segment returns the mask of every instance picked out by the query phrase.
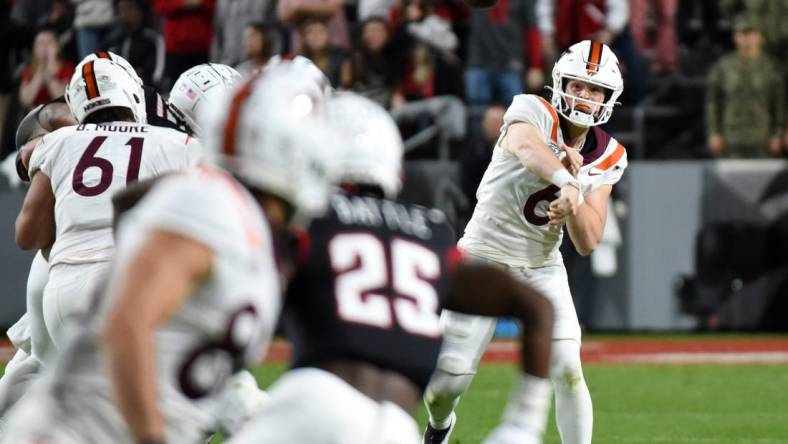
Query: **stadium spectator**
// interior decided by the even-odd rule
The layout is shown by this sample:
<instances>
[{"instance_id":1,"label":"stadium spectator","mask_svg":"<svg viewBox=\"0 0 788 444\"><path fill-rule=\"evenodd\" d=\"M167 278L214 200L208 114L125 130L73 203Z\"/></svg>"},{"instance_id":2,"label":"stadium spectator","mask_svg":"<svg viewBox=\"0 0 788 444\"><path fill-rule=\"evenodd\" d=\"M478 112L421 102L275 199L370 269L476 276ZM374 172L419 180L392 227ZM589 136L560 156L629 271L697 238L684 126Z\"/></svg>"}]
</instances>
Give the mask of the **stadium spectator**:
<instances>
[{"instance_id":1,"label":"stadium spectator","mask_svg":"<svg viewBox=\"0 0 788 444\"><path fill-rule=\"evenodd\" d=\"M114 9L112 0L71 0L75 7L75 15L73 25L76 31L78 58L81 59L91 53L105 49L105 40L114 23Z\"/></svg>"},{"instance_id":2,"label":"stadium spectator","mask_svg":"<svg viewBox=\"0 0 788 444\"><path fill-rule=\"evenodd\" d=\"M239 64L246 59L245 49L246 29L252 23L270 22L275 19L275 0L217 0L214 22L214 43L211 49L211 61L231 66Z\"/></svg>"},{"instance_id":3,"label":"stadium spectator","mask_svg":"<svg viewBox=\"0 0 788 444\"><path fill-rule=\"evenodd\" d=\"M748 14L758 21L763 35L765 52L776 58L788 55L788 29L785 25L785 20L788 15L788 0L720 0L720 7L722 15L732 22L738 14Z\"/></svg>"},{"instance_id":4,"label":"stadium spectator","mask_svg":"<svg viewBox=\"0 0 788 444\"><path fill-rule=\"evenodd\" d=\"M391 113L406 138L422 134L431 127L435 130L435 138L429 138L418 145L424 145L428 142L437 142L436 147L440 158L447 158L449 154L449 141L463 138L466 133L466 107L459 98L463 95L461 63L455 52L460 42L450 27L450 22L434 13L432 0L402 0L398 8L391 10L391 25L395 29L392 35L392 46L397 49L396 65L398 70L397 85L391 103Z\"/></svg>"},{"instance_id":5,"label":"stadium spectator","mask_svg":"<svg viewBox=\"0 0 788 444\"><path fill-rule=\"evenodd\" d=\"M676 30L676 16L678 8L678 0L630 0L630 29L632 37L641 53L648 51L653 52L652 72L668 74L676 70L678 62L678 52Z\"/></svg>"},{"instance_id":6,"label":"stadium spectator","mask_svg":"<svg viewBox=\"0 0 788 444\"><path fill-rule=\"evenodd\" d=\"M300 24L299 29L301 44L301 54L312 61L326 76L334 87L346 87L350 85L351 77L351 67L346 51L332 46L329 40L329 29L325 19L315 18L307 18Z\"/></svg>"},{"instance_id":7,"label":"stadium spectator","mask_svg":"<svg viewBox=\"0 0 788 444\"><path fill-rule=\"evenodd\" d=\"M165 76L162 89L167 90L182 72L196 65L208 62L213 32L213 17L215 5L215 0L154 0L154 12L162 16L162 27L166 51Z\"/></svg>"},{"instance_id":8,"label":"stadium spectator","mask_svg":"<svg viewBox=\"0 0 788 444\"><path fill-rule=\"evenodd\" d=\"M161 82L164 70L165 58L164 40L161 34L147 25L145 14L147 9L145 0L116 0L117 15L120 27L116 28L108 39L108 48L128 61L146 85L157 85Z\"/></svg>"},{"instance_id":9,"label":"stadium spectator","mask_svg":"<svg viewBox=\"0 0 788 444\"><path fill-rule=\"evenodd\" d=\"M498 1L493 7L487 9L473 8L471 12L470 32L468 42L467 67L465 74L465 97L471 105L486 105L492 103L509 104L513 96L523 92L523 74L527 73L526 82L528 91L535 91L543 86L544 82L540 33L537 27L533 0Z\"/></svg>"},{"instance_id":10,"label":"stadium spectator","mask_svg":"<svg viewBox=\"0 0 788 444\"><path fill-rule=\"evenodd\" d=\"M46 103L55 98L64 94L65 87L73 71L73 65L69 62L60 60L60 48L54 28L45 27L38 31L34 40L32 51L32 58L30 63L23 72L19 89L19 102L25 112L38 105Z\"/></svg>"},{"instance_id":11,"label":"stadium spectator","mask_svg":"<svg viewBox=\"0 0 788 444\"><path fill-rule=\"evenodd\" d=\"M266 64L273 54L276 43L276 38L274 30L269 26L263 23L258 22L247 25L243 33L244 42L243 40L245 58L243 62L237 65L236 68L242 75L248 75L258 71Z\"/></svg>"},{"instance_id":12,"label":"stadium spectator","mask_svg":"<svg viewBox=\"0 0 788 444\"><path fill-rule=\"evenodd\" d=\"M277 15L280 20L294 28L298 27L303 20L309 17L322 18L328 20L328 25L331 45L338 48L349 49L350 43L347 20L343 7L343 0L278 0ZM290 52L298 54L301 50L301 44L298 33L291 32Z\"/></svg>"},{"instance_id":13,"label":"stadium spectator","mask_svg":"<svg viewBox=\"0 0 788 444\"><path fill-rule=\"evenodd\" d=\"M38 24L41 26L50 26L56 30L61 49L61 59L76 62L77 52L77 47L75 39L75 31L72 26L74 19L73 9L68 0L52 0L50 8L47 14L41 18Z\"/></svg>"},{"instance_id":14,"label":"stadium spectator","mask_svg":"<svg viewBox=\"0 0 788 444\"><path fill-rule=\"evenodd\" d=\"M739 15L734 22L734 39L736 50L720 59L712 68L708 76L706 100L706 118L709 152L716 157L739 158L757 158L780 155L781 151L781 137L784 123L785 93L785 81L774 61L763 52L763 36L757 19L749 15Z\"/></svg>"},{"instance_id":15,"label":"stadium spectator","mask_svg":"<svg viewBox=\"0 0 788 444\"><path fill-rule=\"evenodd\" d=\"M402 0L398 9L392 10L392 19L390 23L394 30L392 34L392 43L404 58L399 67L401 71L398 81L398 88L392 105L395 109L408 101L424 99L440 95L450 94L462 97L460 62L455 52L460 41L450 28L450 22L434 14L432 0Z\"/></svg>"},{"instance_id":16,"label":"stadium spectator","mask_svg":"<svg viewBox=\"0 0 788 444\"><path fill-rule=\"evenodd\" d=\"M500 128L502 127L505 108L500 105L493 105L485 108L481 121L481 125L472 132L468 146L460 155L460 184L464 193L469 198L469 206L467 214L463 215L464 222L469 220L476 203L476 191L490 161L493 149L500 134Z\"/></svg>"},{"instance_id":17,"label":"stadium spectator","mask_svg":"<svg viewBox=\"0 0 788 444\"><path fill-rule=\"evenodd\" d=\"M396 62L394 58L394 49L390 42L390 37L385 20L378 17L372 17L362 23L358 40L351 58L351 80L350 89L362 95L384 107L390 107L396 83Z\"/></svg>"}]
</instances>

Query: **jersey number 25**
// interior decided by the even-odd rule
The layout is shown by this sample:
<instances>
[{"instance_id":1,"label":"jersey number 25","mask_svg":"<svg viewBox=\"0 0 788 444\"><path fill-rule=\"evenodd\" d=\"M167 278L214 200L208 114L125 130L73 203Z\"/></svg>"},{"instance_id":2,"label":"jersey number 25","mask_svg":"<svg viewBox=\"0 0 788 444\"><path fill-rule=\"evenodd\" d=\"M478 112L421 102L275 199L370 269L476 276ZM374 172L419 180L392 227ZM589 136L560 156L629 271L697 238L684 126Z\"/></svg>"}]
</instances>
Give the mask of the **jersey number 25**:
<instances>
[{"instance_id":1,"label":"jersey number 25","mask_svg":"<svg viewBox=\"0 0 788 444\"><path fill-rule=\"evenodd\" d=\"M348 233L335 236L328 245L331 264L335 273L335 294L339 316L346 321L382 328L392 328L394 320L408 333L434 337L442 333L439 323L437 291L431 282L441 275L441 262L434 252L419 244L402 239L393 239L387 249L377 237L367 233ZM391 288L391 298L379 292L386 287Z\"/></svg>"}]
</instances>

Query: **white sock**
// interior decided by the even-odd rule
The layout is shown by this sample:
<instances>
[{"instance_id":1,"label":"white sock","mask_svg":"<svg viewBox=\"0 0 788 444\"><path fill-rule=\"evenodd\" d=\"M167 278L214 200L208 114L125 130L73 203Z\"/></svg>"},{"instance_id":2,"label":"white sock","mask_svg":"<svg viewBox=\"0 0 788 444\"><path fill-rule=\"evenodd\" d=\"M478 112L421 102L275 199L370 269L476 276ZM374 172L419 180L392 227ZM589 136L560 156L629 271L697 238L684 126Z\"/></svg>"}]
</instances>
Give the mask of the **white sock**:
<instances>
[{"instance_id":1,"label":"white sock","mask_svg":"<svg viewBox=\"0 0 788 444\"><path fill-rule=\"evenodd\" d=\"M527 373L523 373L519 382L512 394L504 411L503 422L531 432L534 436L541 437L545 430L550 403L551 385L549 380L534 376Z\"/></svg>"}]
</instances>

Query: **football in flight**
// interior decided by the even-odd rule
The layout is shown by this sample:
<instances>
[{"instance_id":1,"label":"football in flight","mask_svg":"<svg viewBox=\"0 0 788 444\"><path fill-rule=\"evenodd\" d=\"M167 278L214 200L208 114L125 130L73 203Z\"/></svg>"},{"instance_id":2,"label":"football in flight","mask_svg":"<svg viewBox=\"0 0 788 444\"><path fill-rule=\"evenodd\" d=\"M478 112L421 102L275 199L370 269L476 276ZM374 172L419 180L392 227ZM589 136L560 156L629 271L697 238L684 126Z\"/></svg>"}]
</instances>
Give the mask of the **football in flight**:
<instances>
[{"instance_id":1,"label":"football in flight","mask_svg":"<svg viewBox=\"0 0 788 444\"><path fill-rule=\"evenodd\" d=\"M466 4L471 7L476 8L486 8L494 6L497 2L499 0L465 0Z\"/></svg>"}]
</instances>

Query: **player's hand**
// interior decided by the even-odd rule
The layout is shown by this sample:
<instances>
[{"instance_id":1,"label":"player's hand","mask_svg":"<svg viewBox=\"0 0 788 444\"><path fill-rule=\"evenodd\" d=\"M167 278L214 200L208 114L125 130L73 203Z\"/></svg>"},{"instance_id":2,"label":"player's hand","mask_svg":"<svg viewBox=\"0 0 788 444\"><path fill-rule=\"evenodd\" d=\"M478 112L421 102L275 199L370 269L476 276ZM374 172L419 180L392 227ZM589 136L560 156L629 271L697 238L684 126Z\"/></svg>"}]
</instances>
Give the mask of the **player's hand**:
<instances>
[{"instance_id":1,"label":"player's hand","mask_svg":"<svg viewBox=\"0 0 788 444\"><path fill-rule=\"evenodd\" d=\"M779 137L772 137L769 141L769 151L771 155L776 156L780 156L782 153L782 146L781 141Z\"/></svg>"},{"instance_id":2,"label":"player's hand","mask_svg":"<svg viewBox=\"0 0 788 444\"><path fill-rule=\"evenodd\" d=\"M565 185L561 190L558 199L552 201L549 206L547 215L548 215L550 225L559 225L565 223L566 219L576 213L579 202L579 189L572 185Z\"/></svg>"},{"instance_id":3,"label":"player's hand","mask_svg":"<svg viewBox=\"0 0 788 444\"><path fill-rule=\"evenodd\" d=\"M560 148L566 155L560 160L564 166L572 175L572 176L577 177L579 171L583 164L583 158L579 151L562 143Z\"/></svg>"},{"instance_id":4,"label":"player's hand","mask_svg":"<svg viewBox=\"0 0 788 444\"><path fill-rule=\"evenodd\" d=\"M541 91L544 86L544 71L540 68L528 68L526 75L526 84L527 90L533 92L537 92Z\"/></svg>"},{"instance_id":5,"label":"player's hand","mask_svg":"<svg viewBox=\"0 0 788 444\"><path fill-rule=\"evenodd\" d=\"M542 441L539 436L532 431L516 425L504 423L495 428L487 438L485 439L484 444L541 444Z\"/></svg>"},{"instance_id":6,"label":"player's hand","mask_svg":"<svg viewBox=\"0 0 788 444\"><path fill-rule=\"evenodd\" d=\"M715 157L719 156L722 152L724 145L724 141L721 135L717 134L713 134L709 136L707 144L709 150Z\"/></svg>"}]
</instances>

